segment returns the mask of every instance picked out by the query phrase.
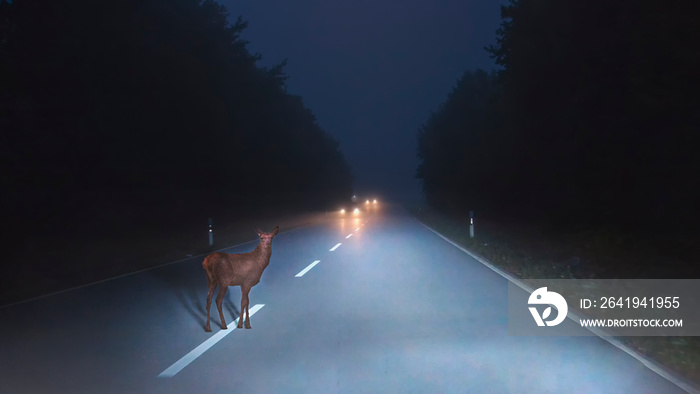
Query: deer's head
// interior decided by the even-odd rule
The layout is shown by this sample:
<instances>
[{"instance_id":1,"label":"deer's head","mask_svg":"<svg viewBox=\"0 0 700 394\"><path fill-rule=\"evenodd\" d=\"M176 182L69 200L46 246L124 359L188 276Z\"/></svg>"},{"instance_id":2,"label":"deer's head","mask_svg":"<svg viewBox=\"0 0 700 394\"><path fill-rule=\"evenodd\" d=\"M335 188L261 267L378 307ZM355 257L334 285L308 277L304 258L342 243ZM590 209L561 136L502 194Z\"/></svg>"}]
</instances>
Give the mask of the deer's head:
<instances>
[{"instance_id":1,"label":"deer's head","mask_svg":"<svg viewBox=\"0 0 700 394\"><path fill-rule=\"evenodd\" d=\"M279 230L279 226L276 226L271 233L266 233L261 230L258 227L256 230L261 240L261 244L264 246L270 245L273 238L273 237L277 235Z\"/></svg>"}]
</instances>

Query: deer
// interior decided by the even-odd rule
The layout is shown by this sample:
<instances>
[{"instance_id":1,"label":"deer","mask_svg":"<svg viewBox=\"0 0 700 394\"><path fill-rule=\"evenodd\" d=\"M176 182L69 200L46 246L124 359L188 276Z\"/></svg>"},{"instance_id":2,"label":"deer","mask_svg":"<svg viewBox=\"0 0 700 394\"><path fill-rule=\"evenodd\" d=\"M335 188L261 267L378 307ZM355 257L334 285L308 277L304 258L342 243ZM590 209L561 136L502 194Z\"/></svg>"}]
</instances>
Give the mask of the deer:
<instances>
[{"instance_id":1,"label":"deer","mask_svg":"<svg viewBox=\"0 0 700 394\"><path fill-rule=\"evenodd\" d=\"M263 272L269 264L272 251L271 244L273 238L278 234L279 226L276 226L270 234L256 228L260 241L254 250L248 253L234 254L217 252L208 255L204 260L202 265L206 273L208 284L208 292L206 306L207 313L206 332L211 332L210 321L210 310L213 293L218 285L220 289L215 300L221 321L221 329L227 329L222 309L222 302L229 286L240 286L242 291L241 310L237 328L242 329L244 311L245 313L245 329L251 329L248 309L249 303L249 293L252 287L259 283Z\"/></svg>"}]
</instances>

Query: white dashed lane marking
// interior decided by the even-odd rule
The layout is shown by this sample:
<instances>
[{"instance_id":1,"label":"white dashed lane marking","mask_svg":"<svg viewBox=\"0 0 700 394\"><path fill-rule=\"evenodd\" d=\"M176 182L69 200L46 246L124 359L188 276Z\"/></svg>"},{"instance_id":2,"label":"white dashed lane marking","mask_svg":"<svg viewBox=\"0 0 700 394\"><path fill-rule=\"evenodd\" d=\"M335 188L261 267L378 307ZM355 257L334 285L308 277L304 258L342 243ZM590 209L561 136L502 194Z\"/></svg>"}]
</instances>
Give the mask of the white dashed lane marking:
<instances>
[{"instance_id":1,"label":"white dashed lane marking","mask_svg":"<svg viewBox=\"0 0 700 394\"><path fill-rule=\"evenodd\" d=\"M310 270L316 265L320 262L320 260L316 260L308 266L303 270L296 275L294 276L297 277L301 277Z\"/></svg>"}]
</instances>

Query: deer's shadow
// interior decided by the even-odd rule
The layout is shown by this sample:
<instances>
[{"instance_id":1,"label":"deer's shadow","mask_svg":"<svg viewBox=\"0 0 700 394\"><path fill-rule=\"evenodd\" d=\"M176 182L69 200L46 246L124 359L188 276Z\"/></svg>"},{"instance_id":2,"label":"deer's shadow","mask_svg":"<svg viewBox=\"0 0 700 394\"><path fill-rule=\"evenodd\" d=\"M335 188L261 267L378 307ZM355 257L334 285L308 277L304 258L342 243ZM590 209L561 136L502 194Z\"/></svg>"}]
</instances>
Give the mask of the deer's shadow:
<instances>
[{"instance_id":1,"label":"deer's shadow","mask_svg":"<svg viewBox=\"0 0 700 394\"><path fill-rule=\"evenodd\" d=\"M206 325L206 299L208 291L206 275L201 267L201 262L185 262L148 271L150 275L165 285L177 298L179 302L188 314L193 318L200 321L203 327ZM222 309L225 317L232 316L234 320L241 315L236 305L240 302L241 293L232 290L241 288L237 286L228 288L222 304ZM221 326L215 300L220 288L216 288L212 297L212 303L210 313L211 319L216 325ZM191 279L201 275L201 283ZM239 300L234 300L237 294Z\"/></svg>"}]
</instances>

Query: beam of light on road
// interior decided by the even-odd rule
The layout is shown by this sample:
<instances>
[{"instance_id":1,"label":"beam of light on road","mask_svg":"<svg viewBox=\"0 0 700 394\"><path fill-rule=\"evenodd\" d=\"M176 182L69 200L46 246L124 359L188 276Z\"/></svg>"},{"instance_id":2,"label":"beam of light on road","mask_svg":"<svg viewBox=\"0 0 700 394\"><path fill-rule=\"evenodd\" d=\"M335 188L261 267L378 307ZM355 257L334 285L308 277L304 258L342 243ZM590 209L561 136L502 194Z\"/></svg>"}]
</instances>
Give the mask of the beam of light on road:
<instances>
[{"instance_id":1,"label":"beam of light on road","mask_svg":"<svg viewBox=\"0 0 700 394\"><path fill-rule=\"evenodd\" d=\"M336 244L333 248L332 248L328 251L333 251L337 249L340 245L341 247L341 243Z\"/></svg>"},{"instance_id":2,"label":"beam of light on road","mask_svg":"<svg viewBox=\"0 0 700 394\"><path fill-rule=\"evenodd\" d=\"M183 369L198 357L231 332L237 328L238 321L242 316L233 321L233 322L229 324L229 329L225 330L221 330L191 351L158 375L158 377L172 377ZM262 308L265 304L257 304L249 309L249 316L253 315ZM242 315L243 311L241 311L241 315Z\"/></svg>"},{"instance_id":3,"label":"beam of light on road","mask_svg":"<svg viewBox=\"0 0 700 394\"><path fill-rule=\"evenodd\" d=\"M350 234L344 238L346 238L346 239L350 238L353 234L352 233Z\"/></svg>"},{"instance_id":4,"label":"beam of light on road","mask_svg":"<svg viewBox=\"0 0 700 394\"><path fill-rule=\"evenodd\" d=\"M316 260L296 275L294 276L297 277L301 277L310 270L316 265L320 262L320 260Z\"/></svg>"},{"instance_id":5,"label":"beam of light on road","mask_svg":"<svg viewBox=\"0 0 700 394\"><path fill-rule=\"evenodd\" d=\"M359 231L361 229L359 227L355 229L355 232Z\"/></svg>"}]
</instances>

